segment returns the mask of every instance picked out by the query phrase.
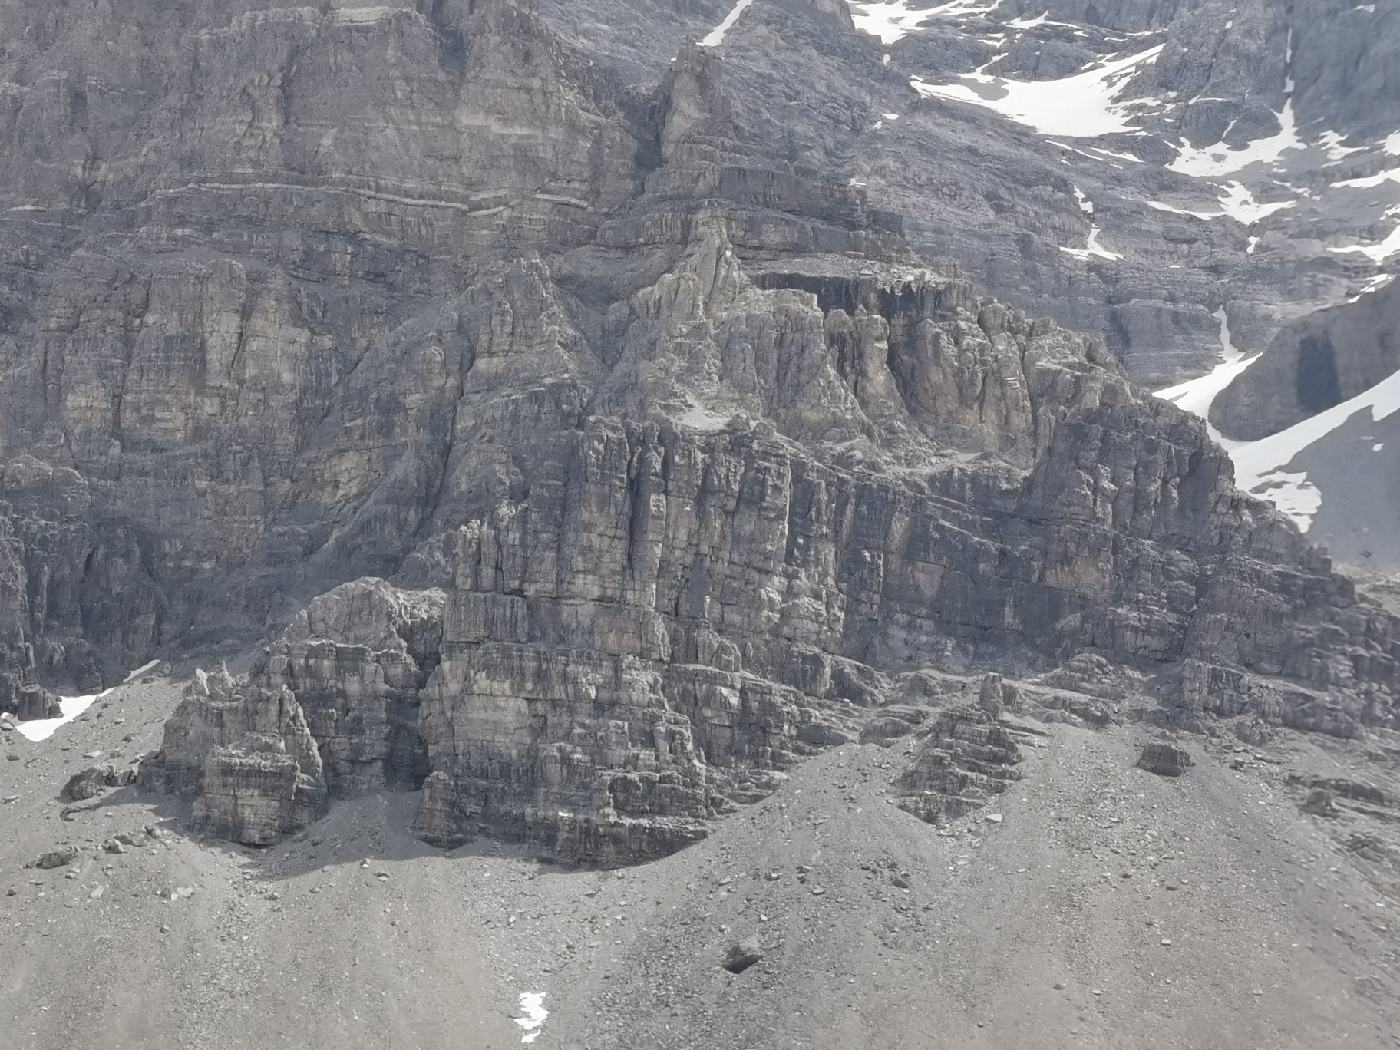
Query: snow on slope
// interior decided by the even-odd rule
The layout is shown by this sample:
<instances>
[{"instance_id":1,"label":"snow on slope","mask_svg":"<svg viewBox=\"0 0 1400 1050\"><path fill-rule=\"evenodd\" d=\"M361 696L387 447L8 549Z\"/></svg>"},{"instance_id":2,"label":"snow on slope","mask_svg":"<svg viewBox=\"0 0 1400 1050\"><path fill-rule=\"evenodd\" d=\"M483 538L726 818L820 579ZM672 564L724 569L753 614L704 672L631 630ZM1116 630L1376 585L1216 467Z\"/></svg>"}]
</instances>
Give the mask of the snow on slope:
<instances>
[{"instance_id":1,"label":"snow on slope","mask_svg":"<svg viewBox=\"0 0 1400 1050\"><path fill-rule=\"evenodd\" d=\"M1378 242L1371 244L1360 244L1328 248L1333 254L1362 254L1370 258L1373 263L1379 265L1393 255L1400 252L1400 206L1386 211L1385 217L1396 221L1395 227Z\"/></svg>"},{"instance_id":2,"label":"snow on slope","mask_svg":"<svg viewBox=\"0 0 1400 1050\"><path fill-rule=\"evenodd\" d=\"M1218 198L1221 210L1214 212L1205 212L1181 208L1158 201L1148 200L1144 202L1148 207L1158 211L1190 216L1206 220L1228 217L1247 227L1276 212L1296 206L1296 201L1261 203L1256 200L1253 193L1239 181L1231 181L1219 186Z\"/></svg>"},{"instance_id":3,"label":"snow on slope","mask_svg":"<svg viewBox=\"0 0 1400 1050\"><path fill-rule=\"evenodd\" d=\"M700 46L709 47L716 47L721 44L726 33L732 28L744 11L752 4L755 0L737 0L735 5L724 19L709 33L699 41Z\"/></svg>"},{"instance_id":4,"label":"snow on slope","mask_svg":"<svg viewBox=\"0 0 1400 1050\"><path fill-rule=\"evenodd\" d=\"M1137 68L1156 59L1162 49L1161 45L1089 68L1064 79L1044 81L1016 81L977 71L949 84L930 84L915 75L910 83L921 95L969 103L990 109L1043 134L1069 138L1092 138L1135 129L1127 110L1130 104L1117 101Z\"/></svg>"},{"instance_id":5,"label":"snow on slope","mask_svg":"<svg viewBox=\"0 0 1400 1050\"><path fill-rule=\"evenodd\" d=\"M519 1015L514 1022L525 1031L520 1042L527 1044L534 1042L538 1037L549 1012L543 1006L545 992L528 992L519 994Z\"/></svg>"},{"instance_id":6,"label":"snow on slope","mask_svg":"<svg viewBox=\"0 0 1400 1050\"><path fill-rule=\"evenodd\" d=\"M1078 249L1061 246L1059 250L1086 262L1091 256L1113 261L1122 260L1122 254L1106 250L1100 242L1101 230L1094 218L1095 211L1093 202L1087 198L1079 186L1074 186L1073 190L1081 211L1090 218L1090 227L1086 248Z\"/></svg>"},{"instance_id":7,"label":"snow on slope","mask_svg":"<svg viewBox=\"0 0 1400 1050\"><path fill-rule=\"evenodd\" d=\"M17 731L30 740L36 742L45 740L52 736L57 729L75 719L90 707L94 701L112 691L108 689L102 693L60 698L61 716L54 718L29 720L19 723Z\"/></svg>"},{"instance_id":8,"label":"snow on slope","mask_svg":"<svg viewBox=\"0 0 1400 1050\"><path fill-rule=\"evenodd\" d=\"M1337 130L1300 129L1295 111L1294 48L1291 30L1285 45L1282 106L1275 111L1278 131L1242 143L1226 134L1216 143L1200 147L1170 136L1173 108L1184 101L1171 92L1164 98L1136 98L1130 88L1135 77L1155 62L1163 46L1146 46L1156 33L1130 50L1107 54L1068 76L1053 80L1021 80L989 72L1006 53L1008 39L1050 23L1049 16L999 18L997 0L850 0L856 26L889 45L912 34L935 34L945 22L959 23L997 51L976 70L956 76L925 73L910 76L910 84L922 97L961 102L988 110L1043 135L1070 140L1054 144L1092 159L1099 159L1068 142L1122 134L1159 136L1170 151L1158 164L1181 179L1161 184L1179 195L1183 206L1144 199L1150 209L1206 219L1228 219L1250 228L1284 211L1304 225L1317 215L1323 189L1309 179L1324 166L1367 155L1400 156L1400 131L1368 144L1348 145ZM1321 504L1322 495L1301 470L1285 470L1296 455L1369 404L1364 396L1309 423L1256 443L1229 442L1206 421L1211 437L1235 457L1240 487L1271 500L1306 532ZM1339 256L1363 256L1379 266L1400 252L1400 210L1392 199L1378 199L1359 211L1342 195L1400 183L1400 171L1391 161L1376 174L1331 176L1329 205L1354 216L1346 234L1317 249ZM1256 359L1234 346L1226 311L1219 309L1221 360L1208 373L1156 393L1186 410L1206 418L1213 400ZM1092 203L1077 186L1073 188L1090 228L1083 247L1058 245L1060 251L1081 261L1123 259L1104 245ZM1263 231L1247 238L1246 254L1253 255ZM1201 207L1192 199L1200 192L1218 203ZM1145 156L1118 154L1120 159L1149 164ZM1373 411L1388 413L1394 409L1372 405ZM1383 399L1389 386L1374 395Z\"/></svg>"},{"instance_id":9,"label":"snow on slope","mask_svg":"<svg viewBox=\"0 0 1400 1050\"><path fill-rule=\"evenodd\" d=\"M30 720L19 723L17 728L19 733L31 741L38 742L48 739L62 726L75 720L97 700L113 692L111 688L100 693L68 697L60 697L60 717ZM124 682L129 682L157 666L159 660L153 660L127 674Z\"/></svg>"},{"instance_id":10,"label":"snow on slope","mask_svg":"<svg viewBox=\"0 0 1400 1050\"><path fill-rule=\"evenodd\" d=\"M1225 438L1209 422L1209 409L1214 400L1254 359L1243 354L1234 345L1225 308L1221 307L1214 314L1220 325L1219 337L1222 351L1222 362L1206 374L1178 385L1155 392L1155 396L1173 403L1182 409L1206 420L1208 432L1213 440L1228 451L1240 445Z\"/></svg>"},{"instance_id":11,"label":"snow on slope","mask_svg":"<svg viewBox=\"0 0 1400 1050\"><path fill-rule=\"evenodd\" d=\"M928 21L939 16L969 16L989 13L999 6L999 0L955 0L928 7L922 6L911 0L878 0L871 2L852 0L849 4L855 26L862 31L877 37L887 46L920 29Z\"/></svg>"},{"instance_id":12,"label":"snow on slope","mask_svg":"<svg viewBox=\"0 0 1400 1050\"><path fill-rule=\"evenodd\" d=\"M1155 392L1156 396L1204 419L1212 439L1228 452L1235 466L1237 488L1270 501L1306 533L1322 504L1322 494L1305 472L1286 470L1298 455L1317 444L1359 413L1370 409L1372 422L1378 422L1400 410L1400 371L1357 396L1275 434L1253 442L1237 442L1224 438L1208 421L1209 410L1216 396L1256 358L1243 355L1233 345L1224 308L1215 311L1221 325L1222 363L1201 377Z\"/></svg>"},{"instance_id":13,"label":"snow on slope","mask_svg":"<svg viewBox=\"0 0 1400 1050\"><path fill-rule=\"evenodd\" d=\"M1280 131L1274 135L1261 138L1238 148L1229 147L1222 142L1199 149L1186 144L1181 147L1175 160L1168 166L1170 170L1197 177L1216 178L1237 172L1254 164L1271 165L1277 163L1287 151L1307 148L1299 134L1293 108L1293 99L1290 91L1283 109L1277 116L1280 124Z\"/></svg>"},{"instance_id":14,"label":"snow on slope","mask_svg":"<svg viewBox=\"0 0 1400 1050\"><path fill-rule=\"evenodd\" d=\"M1283 469L1300 453L1313 446L1359 413L1369 409L1372 422L1378 422L1400 410L1400 371L1353 398L1267 438L1241 445L1230 451L1236 468L1237 484L1241 489L1263 495L1274 502L1306 532L1321 502L1321 495L1308 479L1306 473L1290 474Z\"/></svg>"}]
</instances>

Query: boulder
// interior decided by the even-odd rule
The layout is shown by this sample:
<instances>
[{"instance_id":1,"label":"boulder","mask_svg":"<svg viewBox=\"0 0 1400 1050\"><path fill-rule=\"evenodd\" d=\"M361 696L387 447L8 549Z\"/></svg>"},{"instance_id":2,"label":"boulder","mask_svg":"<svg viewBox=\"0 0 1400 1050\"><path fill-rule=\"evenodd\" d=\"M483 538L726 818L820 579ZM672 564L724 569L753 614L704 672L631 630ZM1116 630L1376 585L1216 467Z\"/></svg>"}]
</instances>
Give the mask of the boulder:
<instances>
[{"instance_id":1,"label":"boulder","mask_svg":"<svg viewBox=\"0 0 1400 1050\"><path fill-rule=\"evenodd\" d=\"M1154 742L1144 746L1137 762L1137 767L1158 775L1168 777L1180 777L1194 764L1194 760L1187 750L1170 743Z\"/></svg>"},{"instance_id":2,"label":"boulder","mask_svg":"<svg viewBox=\"0 0 1400 1050\"><path fill-rule=\"evenodd\" d=\"M740 974L760 961L762 957L761 945L758 939L750 937L731 944L725 951L721 961L721 966L730 973Z\"/></svg>"},{"instance_id":3,"label":"boulder","mask_svg":"<svg viewBox=\"0 0 1400 1050\"><path fill-rule=\"evenodd\" d=\"M94 798L106 790L135 783L137 776L136 771L131 769L119 770L112 765L90 767L72 775L60 792L60 800L67 802L75 802Z\"/></svg>"},{"instance_id":4,"label":"boulder","mask_svg":"<svg viewBox=\"0 0 1400 1050\"><path fill-rule=\"evenodd\" d=\"M67 866L77 860L80 855L79 849L75 846L66 846L45 853L36 860L34 866L40 869L52 869Z\"/></svg>"}]
</instances>

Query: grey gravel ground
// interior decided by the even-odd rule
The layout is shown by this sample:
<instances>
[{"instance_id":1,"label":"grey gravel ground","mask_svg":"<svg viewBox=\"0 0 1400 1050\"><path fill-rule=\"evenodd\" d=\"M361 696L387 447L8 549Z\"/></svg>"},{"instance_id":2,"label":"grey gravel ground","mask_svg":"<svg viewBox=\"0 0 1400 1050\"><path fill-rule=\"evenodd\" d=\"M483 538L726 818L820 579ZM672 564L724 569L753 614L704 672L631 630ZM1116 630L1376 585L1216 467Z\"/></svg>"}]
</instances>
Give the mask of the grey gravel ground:
<instances>
[{"instance_id":1,"label":"grey gravel ground","mask_svg":"<svg viewBox=\"0 0 1400 1050\"><path fill-rule=\"evenodd\" d=\"M5 735L0 777L0 841L0 1046L21 1050L154 1048L375 1047L467 1050L521 1045L519 994L543 991L548 1012L534 1048L1108 1048L1400 1046L1400 969L1394 927L1400 896L1393 813L1348 806L1335 821L1303 816L1288 771L1333 775L1358 752L1298 738L1261 752L1191 740L1198 764L1179 780L1133 769L1141 732L1120 726L1096 732L1054 724L1024 764L1025 778L987 809L940 830L894 807L889 791L905 747L841 746L801 766L776 794L727 818L704 843L659 862L617 872L565 871L489 841L444 854L406 836L413 795L375 796L337 805L327 819L285 844L260 852L186 838L172 804L123 789L65 812L57 791L93 750L118 764L152 747L179 686L157 680L123 687L42 745ZM728 946L745 937L758 939L763 958L739 975L720 967ZM49 871L25 866L43 853L71 842L83 850L75 863ZM109 855L100 844L125 832L139 844Z\"/></svg>"}]
</instances>

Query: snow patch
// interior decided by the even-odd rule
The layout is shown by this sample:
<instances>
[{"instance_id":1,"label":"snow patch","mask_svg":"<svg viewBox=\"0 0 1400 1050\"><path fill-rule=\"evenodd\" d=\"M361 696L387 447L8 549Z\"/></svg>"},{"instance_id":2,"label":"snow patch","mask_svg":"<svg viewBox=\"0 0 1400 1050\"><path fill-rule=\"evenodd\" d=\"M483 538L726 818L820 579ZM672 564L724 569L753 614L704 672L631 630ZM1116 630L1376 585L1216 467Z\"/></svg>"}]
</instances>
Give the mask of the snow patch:
<instances>
[{"instance_id":1,"label":"snow patch","mask_svg":"<svg viewBox=\"0 0 1400 1050\"><path fill-rule=\"evenodd\" d=\"M1153 392L1155 397L1172 402L1182 409L1205 420L1208 432L1213 440L1228 451L1241 445L1223 437L1209 421L1209 410L1218 394L1252 363L1255 357L1246 357L1233 343L1226 309L1222 306L1213 315L1219 323L1219 338L1222 362L1204 375L1172 387Z\"/></svg>"},{"instance_id":2,"label":"snow patch","mask_svg":"<svg viewBox=\"0 0 1400 1050\"><path fill-rule=\"evenodd\" d=\"M1378 265L1382 263L1392 255L1400 252L1400 222L1386 237L1376 243L1367 245L1360 244L1328 248L1329 252L1335 254L1362 254ZM1400 208L1393 208L1385 215L1400 220Z\"/></svg>"},{"instance_id":3,"label":"snow patch","mask_svg":"<svg viewBox=\"0 0 1400 1050\"><path fill-rule=\"evenodd\" d=\"M1096 153L1112 158L1133 163L1143 163L1143 159L1132 154L1122 152L1118 152L1097 146L1090 146L1089 149Z\"/></svg>"},{"instance_id":4,"label":"snow patch","mask_svg":"<svg viewBox=\"0 0 1400 1050\"><path fill-rule=\"evenodd\" d=\"M1283 469L1297 456L1364 410L1370 409L1372 422L1378 422L1400 410L1400 371L1351 399L1269 437L1253 442L1238 445L1231 450L1238 488L1270 499L1306 533L1321 503L1321 494L1308 480L1306 474L1289 473Z\"/></svg>"},{"instance_id":5,"label":"snow patch","mask_svg":"<svg viewBox=\"0 0 1400 1050\"><path fill-rule=\"evenodd\" d=\"M1258 139L1238 148L1233 148L1221 143L1199 149L1185 143L1180 147L1176 159L1168 166L1169 170L1196 177L1215 178L1238 172L1254 164L1274 164L1289 150L1303 150L1305 146L1298 133L1291 96L1278 116L1281 129L1277 134Z\"/></svg>"},{"instance_id":6,"label":"snow patch","mask_svg":"<svg viewBox=\"0 0 1400 1050\"><path fill-rule=\"evenodd\" d=\"M108 694L113 690L109 689L100 693L71 697L60 697L61 716L55 718L31 720L18 723L17 729L19 733L35 743L50 738L58 728L74 720L90 707L94 701Z\"/></svg>"},{"instance_id":7,"label":"snow patch","mask_svg":"<svg viewBox=\"0 0 1400 1050\"><path fill-rule=\"evenodd\" d=\"M1228 217L1244 225L1249 226L1274 213L1295 206L1297 202L1258 203L1251 192L1241 182L1231 181L1223 185L1224 192L1218 198L1222 210L1214 212L1203 212L1184 209L1158 201L1146 201L1147 205L1155 210L1207 220Z\"/></svg>"},{"instance_id":8,"label":"snow patch","mask_svg":"<svg viewBox=\"0 0 1400 1050\"><path fill-rule=\"evenodd\" d=\"M160 662L158 659L153 659L140 667L130 672L123 681L123 685L129 683L142 675L158 666Z\"/></svg>"},{"instance_id":9,"label":"snow patch","mask_svg":"<svg viewBox=\"0 0 1400 1050\"><path fill-rule=\"evenodd\" d=\"M1258 139L1237 149L1227 146L1222 141L1201 150L1184 141L1176 159L1168 166L1169 170L1197 177L1216 178L1239 171L1254 164L1272 164L1277 162L1286 151L1304 149L1305 145L1299 136L1294 109L1295 82L1292 72L1294 49L1292 28L1290 28L1286 42L1285 65L1286 74L1284 109L1276 115L1280 126L1278 134Z\"/></svg>"},{"instance_id":10,"label":"snow patch","mask_svg":"<svg viewBox=\"0 0 1400 1050\"><path fill-rule=\"evenodd\" d=\"M849 5L856 28L878 38L887 46L920 29L925 22L937 17L970 17L990 13L1000 5L1000 0L955 0L932 6L922 7L909 0L850 0Z\"/></svg>"},{"instance_id":11,"label":"snow patch","mask_svg":"<svg viewBox=\"0 0 1400 1050\"><path fill-rule=\"evenodd\" d=\"M927 9L913 9L902 0L894 2L872 3L850 3L852 18L857 29L879 38L885 46L894 43L918 29L931 12Z\"/></svg>"},{"instance_id":12,"label":"snow patch","mask_svg":"<svg viewBox=\"0 0 1400 1050\"><path fill-rule=\"evenodd\" d=\"M1282 471L1275 471L1246 491L1266 499L1292 520L1302 533L1308 532L1314 518L1322 503L1322 494L1310 481L1306 473L1290 473ZM1237 472L1237 486L1243 489L1246 485Z\"/></svg>"},{"instance_id":13,"label":"snow patch","mask_svg":"<svg viewBox=\"0 0 1400 1050\"><path fill-rule=\"evenodd\" d=\"M542 1006L546 993L541 992L528 992L519 994L519 1011L521 1015L512 1019L525 1031L520 1042L527 1044L534 1042L541 1033L542 1027L548 1015L548 1011Z\"/></svg>"},{"instance_id":14,"label":"snow patch","mask_svg":"<svg viewBox=\"0 0 1400 1050\"><path fill-rule=\"evenodd\" d=\"M1339 161L1352 154L1365 151L1365 147L1348 147L1343 145L1344 137L1333 129L1323 133L1319 139L1319 145L1325 150L1330 160Z\"/></svg>"},{"instance_id":15,"label":"snow patch","mask_svg":"<svg viewBox=\"0 0 1400 1050\"><path fill-rule=\"evenodd\" d=\"M1365 296L1373 293L1383 287L1387 286L1395 277L1391 274L1381 274L1369 279L1357 294L1346 299L1347 303L1355 303Z\"/></svg>"},{"instance_id":16,"label":"snow patch","mask_svg":"<svg viewBox=\"0 0 1400 1050\"><path fill-rule=\"evenodd\" d=\"M58 728L74 720L90 707L94 701L113 692L111 687L99 693L59 698L61 715L55 718L30 720L18 724L17 731L35 743L50 738ZM153 660L130 672L123 681L123 685L129 683L158 666L160 660Z\"/></svg>"},{"instance_id":17,"label":"snow patch","mask_svg":"<svg viewBox=\"0 0 1400 1050\"><path fill-rule=\"evenodd\" d=\"M1262 204L1255 201L1253 193L1238 181L1225 184L1226 192L1219 198L1223 213L1244 225L1249 226L1275 212L1295 206L1295 201Z\"/></svg>"},{"instance_id":18,"label":"snow patch","mask_svg":"<svg viewBox=\"0 0 1400 1050\"><path fill-rule=\"evenodd\" d=\"M1095 212L1093 202L1087 198L1080 188L1075 186L1073 190L1081 211L1091 218L1090 227L1086 248L1074 249L1061 246L1060 251L1086 262L1091 256L1116 261L1121 259L1123 255L1104 249L1100 242L1101 229L1092 219Z\"/></svg>"},{"instance_id":19,"label":"snow patch","mask_svg":"<svg viewBox=\"0 0 1400 1050\"><path fill-rule=\"evenodd\" d=\"M1331 187L1335 189L1365 189L1376 188L1391 180L1400 184L1400 167L1381 171L1375 175L1339 181L1331 183Z\"/></svg>"},{"instance_id":20,"label":"snow patch","mask_svg":"<svg viewBox=\"0 0 1400 1050\"><path fill-rule=\"evenodd\" d=\"M1007 22L1006 25L1014 29L1023 30L1034 28L1044 24L1049 20L1049 12L1047 11L1035 18L1021 17Z\"/></svg>"},{"instance_id":21,"label":"snow patch","mask_svg":"<svg viewBox=\"0 0 1400 1050\"><path fill-rule=\"evenodd\" d=\"M1208 220L1222 217L1224 212L1198 212L1176 207L1162 202L1149 200L1145 202L1152 209L1163 212L1187 216Z\"/></svg>"},{"instance_id":22,"label":"snow patch","mask_svg":"<svg viewBox=\"0 0 1400 1050\"><path fill-rule=\"evenodd\" d=\"M752 4L755 0L739 0L724 19L709 33L699 41L700 46L713 48L720 45L727 32L732 28L744 11Z\"/></svg>"},{"instance_id":23,"label":"snow patch","mask_svg":"<svg viewBox=\"0 0 1400 1050\"><path fill-rule=\"evenodd\" d=\"M1071 138L1091 138L1133 130L1124 104L1117 101L1139 67L1154 61L1163 49L1161 45L1090 68L1066 78L1050 81L1018 81L1001 78L979 71L961 77L958 82L935 85L913 76L910 83L921 95L968 103L990 109L1042 134Z\"/></svg>"},{"instance_id":24,"label":"snow patch","mask_svg":"<svg viewBox=\"0 0 1400 1050\"><path fill-rule=\"evenodd\" d=\"M1121 254L1105 249L1100 242L1101 229L1095 224L1091 226L1087 242L1087 246L1083 249L1076 249L1060 246L1061 251L1085 262L1091 257L1102 258L1111 261L1117 261L1123 258Z\"/></svg>"}]
</instances>

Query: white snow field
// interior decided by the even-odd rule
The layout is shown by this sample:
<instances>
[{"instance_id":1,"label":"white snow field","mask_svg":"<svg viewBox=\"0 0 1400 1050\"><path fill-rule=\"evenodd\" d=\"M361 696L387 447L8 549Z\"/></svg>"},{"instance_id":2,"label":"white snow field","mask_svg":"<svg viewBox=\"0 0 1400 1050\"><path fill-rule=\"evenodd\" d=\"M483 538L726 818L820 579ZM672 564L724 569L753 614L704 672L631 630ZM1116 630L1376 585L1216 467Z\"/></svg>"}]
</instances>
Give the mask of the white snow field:
<instances>
[{"instance_id":1,"label":"white snow field","mask_svg":"<svg viewBox=\"0 0 1400 1050\"><path fill-rule=\"evenodd\" d=\"M1093 138L1132 130L1136 127L1128 110L1131 104L1117 101L1135 70L1156 59L1162 49L1160 45L1089 68L1064 79L1045 81L1019 81L997 77L978 70L950 84L930 84L916 76L910 79L913 87L924 96L965 102L991 109L1042 134L1070 138Z\"/></svg>"}]
</instances>

